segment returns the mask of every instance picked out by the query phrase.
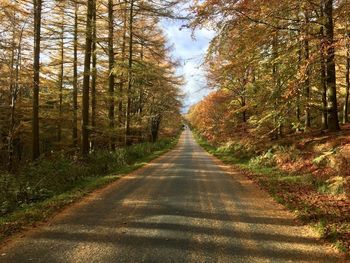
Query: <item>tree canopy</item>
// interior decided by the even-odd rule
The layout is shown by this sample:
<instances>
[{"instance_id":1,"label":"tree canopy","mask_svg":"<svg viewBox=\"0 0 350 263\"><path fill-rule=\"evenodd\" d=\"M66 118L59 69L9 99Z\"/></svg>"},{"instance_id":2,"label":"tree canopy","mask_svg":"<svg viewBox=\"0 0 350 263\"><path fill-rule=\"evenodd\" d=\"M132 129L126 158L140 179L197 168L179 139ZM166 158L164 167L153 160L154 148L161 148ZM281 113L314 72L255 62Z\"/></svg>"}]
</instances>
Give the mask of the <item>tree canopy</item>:
<instances>
[{"instance_id":1,"label":"tree canopy","mask_svg":"<svg viewBox=\"0 0 350 263\"><path fill-rule=\"evenodd\" d=\"M226 116L230 115L227 121L231 123L229 133L233 134L243 126L248 133L264 137L277 138L286 134L314 129L336 131L340 130L339 122L348 123L350 41L349 24L350 10L348 1L332 1L328 0L306 1L221 1L199 1L192 8L195 17L190 25L194 28L210 27L217 31L208 51L205 64L207 71L208 82L216 94L211 95L202 102L191 109L189 115L195 126L208 128L218 125L218 119L213 119L212 123L203 124L203 119L197 117L204 112L222 111ZM226 97L222 101L223 107L211 103L214 97ZM229 110L231 114L226 113L224 109ZM214 132L220 134L220 130Z\"/></svg>"}]
</instances>

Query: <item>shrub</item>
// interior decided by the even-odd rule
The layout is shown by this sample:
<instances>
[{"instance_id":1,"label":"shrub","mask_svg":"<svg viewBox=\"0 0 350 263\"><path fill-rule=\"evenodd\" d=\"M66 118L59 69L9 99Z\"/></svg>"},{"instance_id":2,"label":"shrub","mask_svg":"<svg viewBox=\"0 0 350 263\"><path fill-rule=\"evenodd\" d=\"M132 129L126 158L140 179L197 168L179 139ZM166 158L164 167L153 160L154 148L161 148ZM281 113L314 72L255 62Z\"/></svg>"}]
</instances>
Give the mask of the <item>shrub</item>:
<instances>
[{"instance_id":1,"label":"shrub","mask_svg":"<svg viewBox=\"0 0 350 263\"><path fill-rule=\"evenodd\" d=\"M126 165L127 161L126 150L124 149L118 149L114 152L106 151L101 151L95 152L89 156L87 164L88 169L88 173L92 176L96 176L103 175L107 173L111 172L125 165Z\"/></svg>"},{"instance_id":2,"label":"shrub","mask_svg":"<svg viewBox=\"0 0 350 263\"><path fill-rule=\"evenodd\" d=\"M252 155L245 146L245 145L239 143L233 142L229 142L223 146L222 146L217 149L217 152L222 153L229 153L231 154L236 158L240 160L247 159L249 159L251 156Z\"/></svg>"},{"instance_id":3,"label":"shrub","mask_svg":"<svg viewBox=\"0 0 350 263\"><path fill-rule=\"evenodd\" d=\"M276 161L274 153L273 154L272 149L269 149L268 151L263 154L251 159L249 162L250 165L257 166L261 166L272 167L276 165Z\"/></svg>"},{"instance_id":4,"label":"shrub","mask_svg":"<svg viewBox=\"0 0 350 263\"><path fill-rule=\"evenodd\" d=\"M18 186L17 181L14 175L10 175L9 173L0 171L0 215L8 212L15 208L17 203L17 196Z\"/></svg>"},{"instance_id":5,"label":"shrub","mask_svg":"<svg viewBox=\"0 0 350 263\"><path fill-rule=\"evenodd\" d=\"M18 175L14 175L4 172L0 173L0 216L15 210L23 205L37 202L68 191L77 185L77 182L89 177L96 176L103 176L116 171L121 168L129 164L132 164L148 156L154 152L168 148L175 141L170 139L165 140L161 140L155 143L144 143L118 149L114 152L106 151L97 151L89 155L88 159L84 161L75 160L62 154L37 161L28 165L21 170Z\"/></svg>"}]
</instances>

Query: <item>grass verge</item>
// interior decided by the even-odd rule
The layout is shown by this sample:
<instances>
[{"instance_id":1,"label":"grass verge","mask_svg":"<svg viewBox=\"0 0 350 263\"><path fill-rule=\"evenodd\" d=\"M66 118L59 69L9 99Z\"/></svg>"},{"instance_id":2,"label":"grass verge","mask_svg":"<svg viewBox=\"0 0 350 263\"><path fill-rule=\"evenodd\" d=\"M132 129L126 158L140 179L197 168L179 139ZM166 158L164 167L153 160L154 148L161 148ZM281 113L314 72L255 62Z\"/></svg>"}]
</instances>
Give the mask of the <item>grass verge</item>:
<instances>
[{"instance_id":1,"label":"grass verge","mask_svg":"<svg viewBox=\"0 0 350 263\"><path fill-rule=\"evenodd\" d=\"M350 224L349 219L344 212L340 202L334 206L329 205L333 200L338 198L336 196L328 195L319 191L320 185L320 181L315 181L313 177L307 174L294 174L282 171L273 165L266 166L258 164L255 156L240 155L220 147L213 146L198 133L194 132L194 136L199 145L208 152L224 162L226 164L233 166L255 182L264 189L279 203L283 205L288 209L296 214L299 219L304 223L309 225L315 229L323 240L329 242L348 258L349 256Z\"/></svg>"},{"instance_id":2,"label":"grass verge","mask_svg":"<svg viewBox=\"0 0 350 263\"><path fill-rule=\"evenodd\" d=\"M137 155L137 153L133 153L128 163L120 166L107 174L98 176L89 176L81 178L75 181L73 186L71 182L69 188L70 189L54 195L41 201L25 203L13 211L0 216L0 242L5 240L8 237L28 227L35 226L37 223L44 222L67 206L79 200L90 193L107 185L117 180L123 176L142 167L149 162L164 154L176 146L179 138L178 136L170 140L170 139L165 142L161 142L159 146L149 153ZM136 146L136 148L140 148L140 146Z\"/></svg>"}]
</instances>

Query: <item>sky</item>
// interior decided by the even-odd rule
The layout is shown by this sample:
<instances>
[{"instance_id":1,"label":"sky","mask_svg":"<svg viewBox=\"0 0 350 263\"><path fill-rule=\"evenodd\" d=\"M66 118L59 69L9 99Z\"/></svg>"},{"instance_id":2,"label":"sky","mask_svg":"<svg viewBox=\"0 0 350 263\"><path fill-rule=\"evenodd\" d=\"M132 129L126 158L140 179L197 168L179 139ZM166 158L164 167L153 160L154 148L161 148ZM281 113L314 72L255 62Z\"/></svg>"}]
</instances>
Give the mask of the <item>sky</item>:
<instances>
[{"instance_id":1,"label":"sky","mask_svg":"<svg viewBox=\"0 0 350 263\"><path fill-rule=\"evenodd\" d=\"M201 66L204 60L205 55L209 45L209 43L214 36L214 32L207 29L202 29L196 30L193 38L192 30L180 27L185 23L180 21L172 21L166 20L162 22L162 26L169 40L169 44L173 46L172 54L173 58L179 61L181 65L178 69L178 73L184 76L185 80L185 84L182 88L183 92L185 95L183 112L185 113L188 111L189 107L198 102L211 91L206 86L205 72Z\"/></svg>"}]
</instances>

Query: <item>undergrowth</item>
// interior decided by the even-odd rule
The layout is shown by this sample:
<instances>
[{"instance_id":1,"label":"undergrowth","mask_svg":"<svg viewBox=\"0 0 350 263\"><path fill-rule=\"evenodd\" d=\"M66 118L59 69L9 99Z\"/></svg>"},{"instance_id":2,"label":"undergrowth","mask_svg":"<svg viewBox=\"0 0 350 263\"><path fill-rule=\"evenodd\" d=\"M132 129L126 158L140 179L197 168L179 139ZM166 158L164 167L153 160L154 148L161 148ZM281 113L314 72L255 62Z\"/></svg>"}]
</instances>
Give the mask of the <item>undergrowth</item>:
<instances>
[{"instance_id":1,"label":"undergrowth","mask_svg":"<svg viewBox=\"0 0 350 263\"><path fill-rule=\"evenodd\" d=\"M210 153L220 159L226 164L233 165L254 181L264 188L279 203L296 213L300 220L314 227L319 233L322 238L329 241L342 252L349 253L349 243L350 223L347 217L349 208L340 206L347 206L348 202L340 202L337 196L344 194L344 190L338 182L341 179L333 178L330 180L315 177L307 171L289 172L278 168L278 162L288 162L297 161L300 156L298 150L290 147L280 146L274 147L263 153L258 154L246 152L243 147L239 145L231 146L216 146L211 144L205 139L195 132L194 135L198 143Z\"/></svg>"},{"instance_id":2,"label":"undergrowth","mask_svg":"<svg viewBox=\"0 0 350 263\"><path fill-rule=\"evenodd\" d=\"M25 226L45 219L61 208L92 191L118 179L121 174L125 174L134 170L162 154L176 145L178 137L174 138L160 140L155 143L143 143L124 148L119 149L114 152L104 151L95 152L90 155L87 160L75 160L61 155L54 158L47 159L43 159L29 165L21 170L19 174L15 175L4 172L0 173L0 240L19 230Z\"/></svg>"}]
</instances>

